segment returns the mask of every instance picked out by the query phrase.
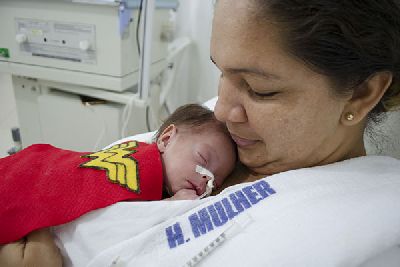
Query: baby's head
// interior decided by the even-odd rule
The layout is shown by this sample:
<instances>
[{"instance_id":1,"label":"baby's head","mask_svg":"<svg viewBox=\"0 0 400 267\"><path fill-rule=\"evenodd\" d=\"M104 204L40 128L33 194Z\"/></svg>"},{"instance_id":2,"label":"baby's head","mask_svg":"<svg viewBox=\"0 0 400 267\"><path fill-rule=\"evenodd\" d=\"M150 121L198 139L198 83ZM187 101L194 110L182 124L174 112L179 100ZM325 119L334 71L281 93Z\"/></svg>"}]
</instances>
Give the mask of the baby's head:
<instances>
[{"instance_id":1,"label":"baby's head","mask_svg":"<svg viewBox=\"0 0 400 267\"><path fill-rule=\"evenodd\" d=\"M198 165L211 172L214 176L214 188L218 188L234 168L236 160L236 148L225 126L221 122L217 121L212 111L202 106L195 104L188 104L179 108L172 114L168 118L159 129L155 137L161 156L163 162L165 187L168 193L172 195L182 189L194 190L199 197L205 192L207 183L210 177L196 171L196 166Z\"/></svg>"}]
</instances>

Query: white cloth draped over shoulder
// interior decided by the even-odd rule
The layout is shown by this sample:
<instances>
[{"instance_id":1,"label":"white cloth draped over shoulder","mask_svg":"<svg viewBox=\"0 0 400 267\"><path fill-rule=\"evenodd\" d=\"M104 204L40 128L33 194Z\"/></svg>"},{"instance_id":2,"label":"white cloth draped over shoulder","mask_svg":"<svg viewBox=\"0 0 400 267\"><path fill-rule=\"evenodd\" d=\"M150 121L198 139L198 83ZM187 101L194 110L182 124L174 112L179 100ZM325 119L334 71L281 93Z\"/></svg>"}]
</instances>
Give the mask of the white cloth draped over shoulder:
<instances>
[{"instance_id":1,"label":"white cloth draped over shoulder","mask_svg":"<svg viewBox=\"0 0 400 267\"><path fill-rule=\"evenodd\" d=\"M183 201L123 202L90 213L71 223L53 229L62 252L67 259L66 266L88 266L92 267L127 266L272 266L360 266L381 253L400 244L400 160L383 156L366 156L324 166L295 170L273 175L252 183L240 184L228 188L218 195L201 200Z\"/></svg>"}]
</instances>

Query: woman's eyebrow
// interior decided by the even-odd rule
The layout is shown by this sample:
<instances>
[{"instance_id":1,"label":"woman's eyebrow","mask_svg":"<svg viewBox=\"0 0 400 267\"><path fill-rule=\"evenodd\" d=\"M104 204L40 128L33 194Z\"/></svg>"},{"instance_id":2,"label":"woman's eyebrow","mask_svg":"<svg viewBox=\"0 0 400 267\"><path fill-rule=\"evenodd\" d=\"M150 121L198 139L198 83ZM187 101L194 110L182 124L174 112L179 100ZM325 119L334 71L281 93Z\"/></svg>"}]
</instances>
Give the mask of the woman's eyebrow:
<instances>
[{"instance_id":1,"label":"woman's eyebrow","mask_svg":"<svg viewBox=\"0 0 400 267\"><path fill-rule=\"evenodd\" d=\"M259 68L255 68L253 67L251 68L227 68L223 70L226 71L226 72L234 74L241 73L252 74L252 75L256 74L257 75L262 76L268 79L272 79L279 80L280 78L278 75L267 72ZM218 66L213 58L210 55L210 59L218 68Z\"/></svg>"}]
</instances>

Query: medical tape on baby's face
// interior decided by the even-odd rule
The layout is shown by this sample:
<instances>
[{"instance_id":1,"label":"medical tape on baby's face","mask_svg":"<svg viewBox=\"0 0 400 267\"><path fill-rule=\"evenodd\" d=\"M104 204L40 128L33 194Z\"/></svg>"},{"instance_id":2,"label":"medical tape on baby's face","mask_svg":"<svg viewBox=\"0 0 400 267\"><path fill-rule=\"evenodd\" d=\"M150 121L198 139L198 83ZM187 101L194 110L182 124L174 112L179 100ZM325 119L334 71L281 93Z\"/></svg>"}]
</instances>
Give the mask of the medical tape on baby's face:
<instances>
[{"instance_id":1,"label":"medical tape on baby's face","mask_svg":"<svg viewBox=\"0 0 400 267\"><path fill-rule=\"evenodd\" d=\"M212 172L205 168L199 165L196 165L196 167L195 171L200 174L203 175L204 175L210 178L207 183L205 192L200 196L199 195L200 200L202 198L210 195L214 186L214 180L215 178Z\"/></svg>"}]
</instances>

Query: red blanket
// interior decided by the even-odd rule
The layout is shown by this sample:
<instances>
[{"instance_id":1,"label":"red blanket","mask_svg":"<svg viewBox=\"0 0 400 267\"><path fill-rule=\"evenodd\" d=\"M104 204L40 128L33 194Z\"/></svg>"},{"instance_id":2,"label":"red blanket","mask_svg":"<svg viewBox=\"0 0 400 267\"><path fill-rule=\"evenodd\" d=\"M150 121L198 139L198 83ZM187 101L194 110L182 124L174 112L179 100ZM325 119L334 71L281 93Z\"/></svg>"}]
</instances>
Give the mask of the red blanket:
<instances>
[{"instance_id":1,"label":"red blanket","mask_svg":"<svg viewBox=\"0 0 400 267\"><path fill-rule=\"evenodd\" d=\"M36 229L63 224L71 221L90 211L108 206L117 202L127 200L159 200L162 196L162 165L159 152L155 144L150 145L133 141L114 146L109 149L89 154L60 149L46 144L33 145L13 155L0 160L0 244L7 243L17 240Z\"/></svg>"}]
</instances>

